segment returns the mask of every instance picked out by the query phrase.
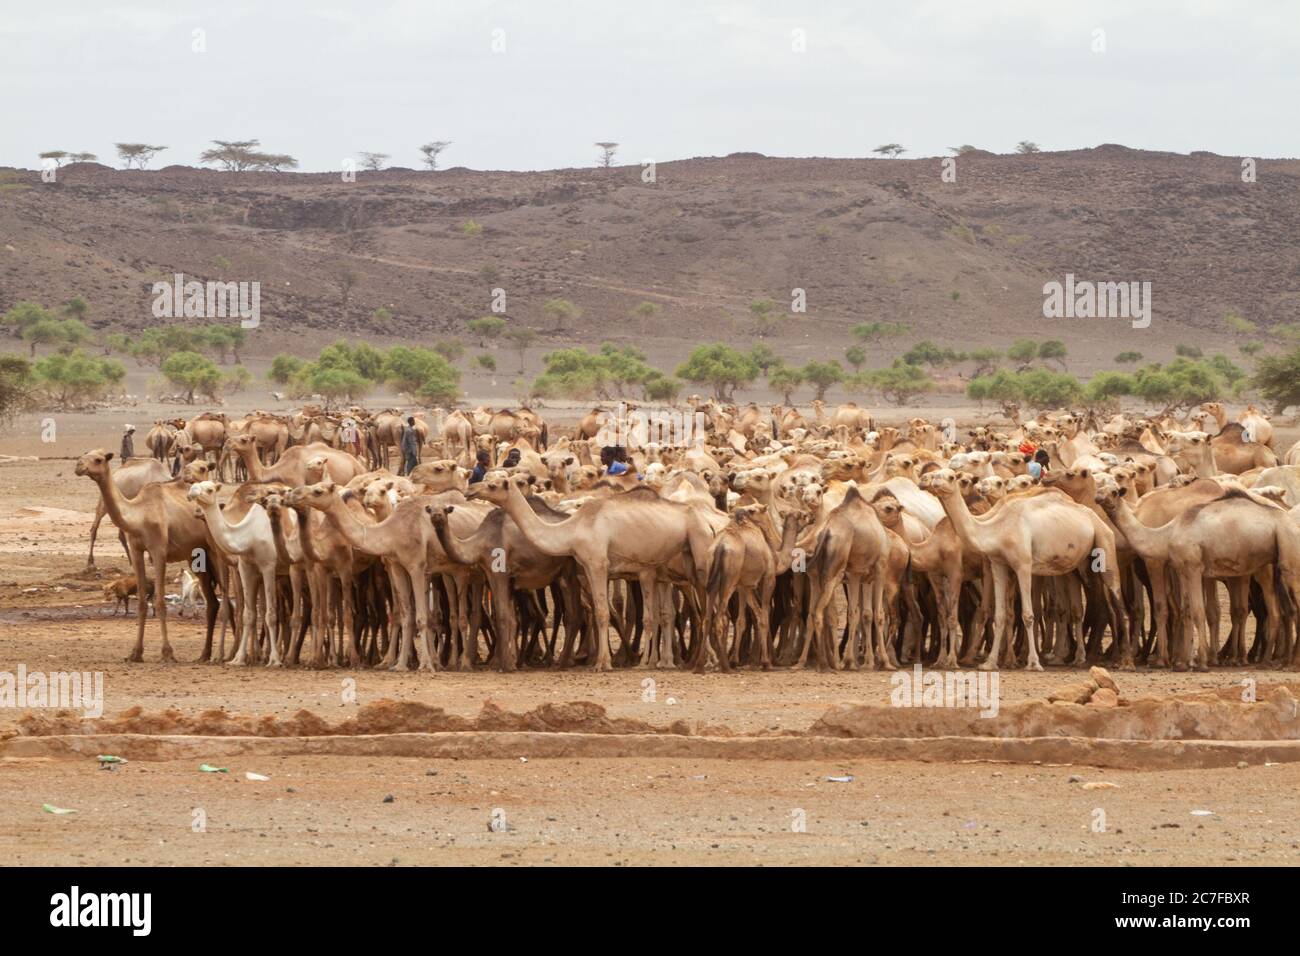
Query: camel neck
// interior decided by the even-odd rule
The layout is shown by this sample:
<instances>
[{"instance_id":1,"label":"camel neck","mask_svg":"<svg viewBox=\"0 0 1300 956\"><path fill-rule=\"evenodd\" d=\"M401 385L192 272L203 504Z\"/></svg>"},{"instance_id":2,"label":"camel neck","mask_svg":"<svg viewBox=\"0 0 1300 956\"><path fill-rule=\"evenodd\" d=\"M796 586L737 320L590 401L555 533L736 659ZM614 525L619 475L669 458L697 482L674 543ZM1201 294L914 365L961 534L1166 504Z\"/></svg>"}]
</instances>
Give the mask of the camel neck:
<instances>
[{"instance_id":1,"label":"camel neck","mask_svg":"<svg viewBox=\"0 0 1300 956\"><path fill-rule=\"evenodd\" d=\"M571 535L570 526L574 517L553 524L544 522L535 514L515 484L508 484L505 510L531 544L543 553L553 556L564 556L571 553L570 543Z\"/></svg>"}]
</instances>

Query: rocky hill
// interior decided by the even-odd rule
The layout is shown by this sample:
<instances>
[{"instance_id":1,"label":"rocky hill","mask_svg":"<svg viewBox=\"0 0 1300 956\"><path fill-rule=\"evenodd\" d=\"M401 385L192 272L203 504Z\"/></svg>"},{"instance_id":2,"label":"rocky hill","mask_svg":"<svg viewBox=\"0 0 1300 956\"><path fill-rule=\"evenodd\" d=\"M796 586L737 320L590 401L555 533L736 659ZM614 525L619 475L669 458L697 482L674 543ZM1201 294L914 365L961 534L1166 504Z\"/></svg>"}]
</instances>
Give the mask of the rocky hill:
<instances>
[{"instance_id":1,"label":"rocky hill","mask_svg":"<svg viewBox=\"0 0 1300 956\"><path fill-rule=\"evenodd\" d=\"M744 154L658 164L650 183L640 166L517 173L466 170L358 172L351 183L335 174L231 173L175 166L153 171L121 171L94 164L68 166L49 184L34 170L0 170L0 311L24 298L54 304L79 293L91 302L96 327L141 328L153 322L151 285L178 272L197 280L260 281L263 343L269 349L348 333L388 340L463 334L465 321L490 313L492 288L505 289L507 318L545 331L544 343L632 341L672 360L699 340L754 341L749 302L766 297L785 307L794 289L805 289L808 310L782 321L771 342L794 358L838 356L853 323L874 320L905 322L911 330L898 347L925 336L959 348L1004 344L1018 337L1065 339L1080 372L1129 347L1161 359L1179 342L1231 346L1223 318L1230 309L1263 326L1300 321L1300 161L1259 160L1254 183L1243 183L1241 159L1201 153L1188 156L1103 146L1086 151L1006 156L977 153L958 158L955 182L944 182L941 159L783 159ZM1154 322L1143 331L1120 319L1043 319L1043 285L1069 273L1083 280L1152 282ZM542 307L552 297L569 298L583 315L559 329ZM662 306L650 319L632 313L645 300ZM393 315L386 327L372 317L381 306Z\"/></svg>"}]
</instances>

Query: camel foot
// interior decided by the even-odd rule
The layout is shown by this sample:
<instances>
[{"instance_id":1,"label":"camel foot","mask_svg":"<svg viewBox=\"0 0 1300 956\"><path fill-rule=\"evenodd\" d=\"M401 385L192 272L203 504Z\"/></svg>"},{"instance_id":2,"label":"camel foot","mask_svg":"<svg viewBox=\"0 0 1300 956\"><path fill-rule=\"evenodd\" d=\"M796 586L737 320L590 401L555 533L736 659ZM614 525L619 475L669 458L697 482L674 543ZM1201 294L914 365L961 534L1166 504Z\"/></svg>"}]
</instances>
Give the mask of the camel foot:
<instances>
[{"instance_id":1,"label":"camel foot","mask_svg":"<svg viewBox=\"0 0 1300 956\"><path fill-rule=\"evenodd\" d=\"M1147 663L1148 667L1157 668L1163 668L1168 666L1168 662L1166 658L1157 655L1156 657L1149 659Z\"/></svg>"},{"instance_id":2,"label":"camel foot","mask_svg":"<svg viewBox=\"0 0 1300 956\"><path fill-rule=\"evenodd\" d=\"M134 651L131 655L124 659L125 662L132 663L143 663L143 654L139 651Z\"/></svg>"},{"instance_id":3,"label":"camel foot","mask_svg":"<svg viewBox=\"0 0 1300 956\"><path fill-rule=\"evenodd\" d=\"M1044 670L1042 663L1036 659L1027 663L1025 669L1029 671L1033 671L1040 672Z\"/></svg>"},{"instance_id":4,"label":"camel foot","mask_svg":"<svg viewBox=\"0 0 1300 956\"><path fill-rule=\"evenodd\" d=\"M998 670L998 666L995 660L991 658L989 658L979 665L977 669L983 671L993 671Z\"/></svg>"},{"instance_id":5,"label":"camel foot","mask_svg":"<svg viewBox=\"0 0 1300 956\"><path fill-rule=\"evenodd\" d=\"M177 662L173 651L170 645L164 645L162 649L161 661L165 663L175 663Z\"/></svg>"},{"instance_id":6,"label":"camel foot","mask_svg":"<svg viewBox=\"0 0 1300 956\"><path fill-rule=\"evenodd\" d=\"M284 667L284 662L279 659L274 659L267 662L266 666L269 668L280 668Z\"/></svg>"}]
</instances>

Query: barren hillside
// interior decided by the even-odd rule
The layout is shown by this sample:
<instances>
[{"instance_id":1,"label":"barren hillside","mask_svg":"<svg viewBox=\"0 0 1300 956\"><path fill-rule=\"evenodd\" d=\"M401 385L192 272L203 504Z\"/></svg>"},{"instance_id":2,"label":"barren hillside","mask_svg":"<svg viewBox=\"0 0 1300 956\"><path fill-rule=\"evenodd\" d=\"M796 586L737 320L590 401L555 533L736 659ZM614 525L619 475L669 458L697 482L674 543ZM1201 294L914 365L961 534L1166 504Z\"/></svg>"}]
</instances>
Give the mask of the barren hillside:
<instances>
[{"instance_id":1,"label":"barren hillside","mask_svg":"<svg viewBox=\"0 0 1300 956\"><path fill-rule=\"evenodd\" d=\"M787 320L773 340L794 359L838 355L854 322L877 319L909 323L907 343L926 336L959 347L1005 344L1015 337L1062 338L1071 346L1071 370L1086 371L1123 348L1137 348L1153 359L1167 358L1175 342L1228 345L1222 317L1231 309L1263 325L1300 320L1300 161L1259 161L1256 183L1241 182L1241 159L1208 154L1178 155L1104 146L1088 151L1020 156L968 155L958 159L956 183L942 182L940 160L775 159L749 154L659 164L654 184L643 182L641 166L524 173L390 170L359 173L348 183L339 174L229 173L184 167L129 173L90 163L65 167L49 185L35 171L0 170L0 311L25 298L53 304L80 293L92 303L95 326L138 328L151 322L151 283L181 271L189 278L259 281L262 287L261 353L344 332L414 340L464 331L465 321L488 313L492 287L504 288L509 319L546 330L552 327L541 308L547 297L564 296L584 309L580 320L547 336L546 343L633 340L670 361L701 340L752 341L748 304L759 297L787 303L794 288L807 290L807 313ZM1155 321L1139 331L1123 319L1045 320L1042 285L1069 272L1084 280L1152 282ZM393 312L392 327L375 329L369 316L381 305ZM663 306L652 321L631 316L643 300ZM344 307L341 279L356 276Z\"/></svg>"}]
</instances>

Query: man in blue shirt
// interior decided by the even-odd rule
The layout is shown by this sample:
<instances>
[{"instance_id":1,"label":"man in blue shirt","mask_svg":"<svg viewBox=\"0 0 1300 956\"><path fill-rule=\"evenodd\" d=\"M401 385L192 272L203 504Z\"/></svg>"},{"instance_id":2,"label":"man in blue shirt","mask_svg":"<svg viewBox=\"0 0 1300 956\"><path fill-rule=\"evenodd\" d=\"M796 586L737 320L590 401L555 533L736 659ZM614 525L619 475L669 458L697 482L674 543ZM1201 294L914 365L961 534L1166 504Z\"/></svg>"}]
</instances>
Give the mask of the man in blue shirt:
<instances>
[{"instance_id":1,"label":"man in blue shirt","mask_svg":"<svg viewBox=\"0 0 1300 956\"><path fill-rule=\"evenodd\" d=\"M489 466L489 456L487 450L481 450L477 452L476 463L469 479L469 484L476 483L482 481Z\"/></svg>"}]
</instances>

